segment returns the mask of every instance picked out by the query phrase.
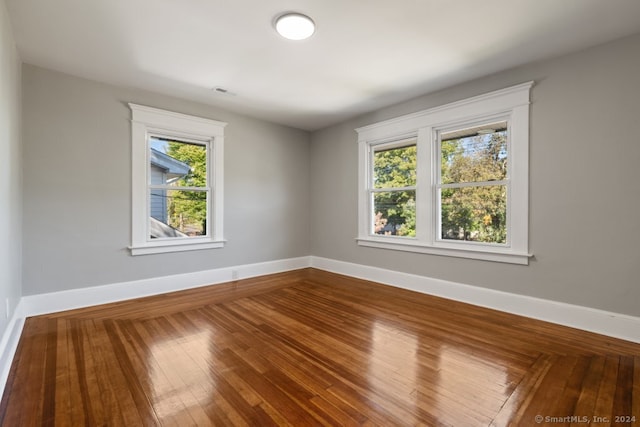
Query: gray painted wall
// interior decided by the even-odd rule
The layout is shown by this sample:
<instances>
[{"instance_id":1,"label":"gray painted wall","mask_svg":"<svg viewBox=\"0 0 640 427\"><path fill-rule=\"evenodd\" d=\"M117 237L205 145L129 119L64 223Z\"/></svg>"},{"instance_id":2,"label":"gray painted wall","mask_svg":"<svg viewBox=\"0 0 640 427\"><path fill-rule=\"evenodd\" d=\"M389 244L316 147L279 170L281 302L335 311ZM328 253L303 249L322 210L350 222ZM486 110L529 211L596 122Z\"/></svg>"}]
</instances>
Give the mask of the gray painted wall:
<instances>
[{"instance_id":1,"label":"gray painted wall","mask_svg":"<svg viewBox=\"0 0 640 427\"><path fill-rule=\"evenodd\" d=\"M25 64L23 68L24 136L24 248L23 293L27 295L65 290L300 256L309 255L309 133L238 115L195 103L146 92L101 84ZM127 248L131 238L131 162L130 111L127 102L135 103L228 122L225 132L225 236L228 242L225 248L219 249L132 257Z\"/></svg>"},{"instance_id":2,"label":"gray painted wall","mask_svg":"<svg viewBox=\"0 0 640 427\"><path fill-rule=\"evenodd\" d=\"M640 34L619 41L556 59L532 64L464 84L369 114L313 134L311 148L311 251L314 255L437 278L520 294L640 316L640 149ZM354 128L521 83L530 80L537 82L532 91L530 157L530 250L535 256L529 266L522 266L358 247L354 239L357 233L357 137Z\"/></svg>"},{"instance_id":3,"label":"gray painted wall","mask_svg":"<svg viewBox=\"0 0 640 427\"><path fill-rule=\"evenodd\" d=\"M20 83L21 62L15 46L5 2L0 2L0 337L8 325L8 319L13 313L21 296L22 232L21 215L22 209L21 184L21 155L20 130L21 126ZM9 314L6 309L6 300L9 300Z\"/></svg>"},{"instance_id":4,"label":"gray painted wall","mask_svg":"<svg viewBox=\"0 0 640 427\"><path fill-rule=\"evenodd\" d=\"M396 105L311 134L205 106L152 93L100 84L27 65L23 66L24 162L24 225L23 294L28 295L306 255L310 254L633 315L640 315L639 265L640 155L637 126L640 115L640 35L574 54L514 69ZM358 247L354 239L357 232L357 172L356 127L528 81L537 81L532 91L530 196L531 200L530 249L536 255L528 267ZM229 122L225 148L226 236L229 241L225 249L135 257L131 257L126 247L130 242L130 112L125 103L133 102Z\"/></svg>"}]
</instances>

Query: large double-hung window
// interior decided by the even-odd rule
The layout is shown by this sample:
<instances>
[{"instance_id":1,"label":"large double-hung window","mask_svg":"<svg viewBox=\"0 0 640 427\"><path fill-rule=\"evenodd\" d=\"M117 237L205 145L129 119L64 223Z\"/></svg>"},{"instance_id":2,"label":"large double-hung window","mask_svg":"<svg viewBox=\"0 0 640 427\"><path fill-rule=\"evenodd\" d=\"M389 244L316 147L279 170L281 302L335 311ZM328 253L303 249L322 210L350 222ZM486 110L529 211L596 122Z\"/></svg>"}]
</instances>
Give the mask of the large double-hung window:
<instances>
[{"instance_id":1,"label":"large double-hung window","mask_svg":"<svg viewBox=\"0 0 640 427\"><path fill-rule=\"evenodd\" d=\"M365 246L522 264L528 264L528 135L530 82L480 96L357 129L359 136L359 167L360 183L358 244Z\"/></svg>"}]
</instances>

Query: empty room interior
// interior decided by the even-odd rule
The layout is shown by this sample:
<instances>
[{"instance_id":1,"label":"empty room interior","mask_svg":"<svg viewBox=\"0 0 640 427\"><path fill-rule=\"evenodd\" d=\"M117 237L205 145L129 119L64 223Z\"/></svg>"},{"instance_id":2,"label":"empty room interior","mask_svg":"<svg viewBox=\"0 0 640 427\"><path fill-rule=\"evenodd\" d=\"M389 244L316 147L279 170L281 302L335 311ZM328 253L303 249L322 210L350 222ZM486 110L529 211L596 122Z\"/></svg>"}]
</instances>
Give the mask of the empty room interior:
<instances>
[{"instance_id":1,"label":"empty room interior","mask_svg":"<svg viewBox=\"0 0 640 427\"><path fill-rule=\"evenodd\" d=\"M640 425L640 2L635 0L335 1L1 0L0 19L0 426L177 426L414 426Z\"/></svg>"}]
</instances>

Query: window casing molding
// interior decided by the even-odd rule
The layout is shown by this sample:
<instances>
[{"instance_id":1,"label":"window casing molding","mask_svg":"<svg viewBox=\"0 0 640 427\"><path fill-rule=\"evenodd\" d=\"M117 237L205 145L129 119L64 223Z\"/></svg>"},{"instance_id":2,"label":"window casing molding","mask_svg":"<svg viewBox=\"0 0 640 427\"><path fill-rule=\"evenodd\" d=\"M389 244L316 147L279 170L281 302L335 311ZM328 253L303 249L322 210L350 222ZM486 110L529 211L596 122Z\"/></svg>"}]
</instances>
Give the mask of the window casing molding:
<instances>
[{"instance_id":1,"label":"window casing molding","mask_svg":"<svg viewBox=\"0 0 640 427\"><path fill-rule=\"evenodd\" d=\"M529 82L497 91L377 123L356 129L358 134L359 166L358 235L356 240L361 246L519 264L527 264L530 256L528 249L529 197L528 191L529 163L529 107L530 90L535 82ZM492 244L464 241L450 241L439 238L439 218L437 184L440 159L438 136L439 132L480 123L503 120L508 123L508 142L509 146L507 192L507 244ZM373 211L371 194L372 166L372 150L381 144L392 144L396 141L405 141L411 139L417 140L416 237L406 237L377 235L372 232Z\"/></svg>"},{"instance_id":2,"label":"window casing molding","mask_svg":"<svg viewBox=\"0 0 640 427\"><path fill-rule=\"evenodd\" d=\"M223 228L224 132L226 123L135 104L129 103L132 113L132 242L129 248L132 255L142 255L203 249L220 248L224 246ZM205 236L198 237L163 239L150 239L150 201L149 191L150 180L149 157L149 138L153 136L157 136L195 142L207 147L207 189L209 196L207 200L207 232Z\"/></svg>"}]
</instances>

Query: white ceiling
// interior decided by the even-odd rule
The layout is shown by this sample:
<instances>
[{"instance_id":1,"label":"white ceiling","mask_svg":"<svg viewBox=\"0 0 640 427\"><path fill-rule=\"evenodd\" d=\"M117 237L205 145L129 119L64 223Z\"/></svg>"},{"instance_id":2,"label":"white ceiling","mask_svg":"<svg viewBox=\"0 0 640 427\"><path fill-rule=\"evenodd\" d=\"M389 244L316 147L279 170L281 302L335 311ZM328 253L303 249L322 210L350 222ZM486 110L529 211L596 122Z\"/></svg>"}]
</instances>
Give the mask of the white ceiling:
<instances>
[{"instance_id":1,"label":"white ceiling","mask_svg":"<svg viewBox=\"0 0 640 427\"><path fill-rule=\"evenodd\" d=\"M135 87L197 101L303 129L315 130L351 117L468 80L539 59L556 56L640 32L640 0L246 0L5 0L11 17L15 40L24 62L107 83ZM294 42L282 38L273 30L273 19L286 10L307 13L317 24L316 32L310 40ZM235 95L217 93L214 87L223 87Z\"/></svg>"}]
</instances>

